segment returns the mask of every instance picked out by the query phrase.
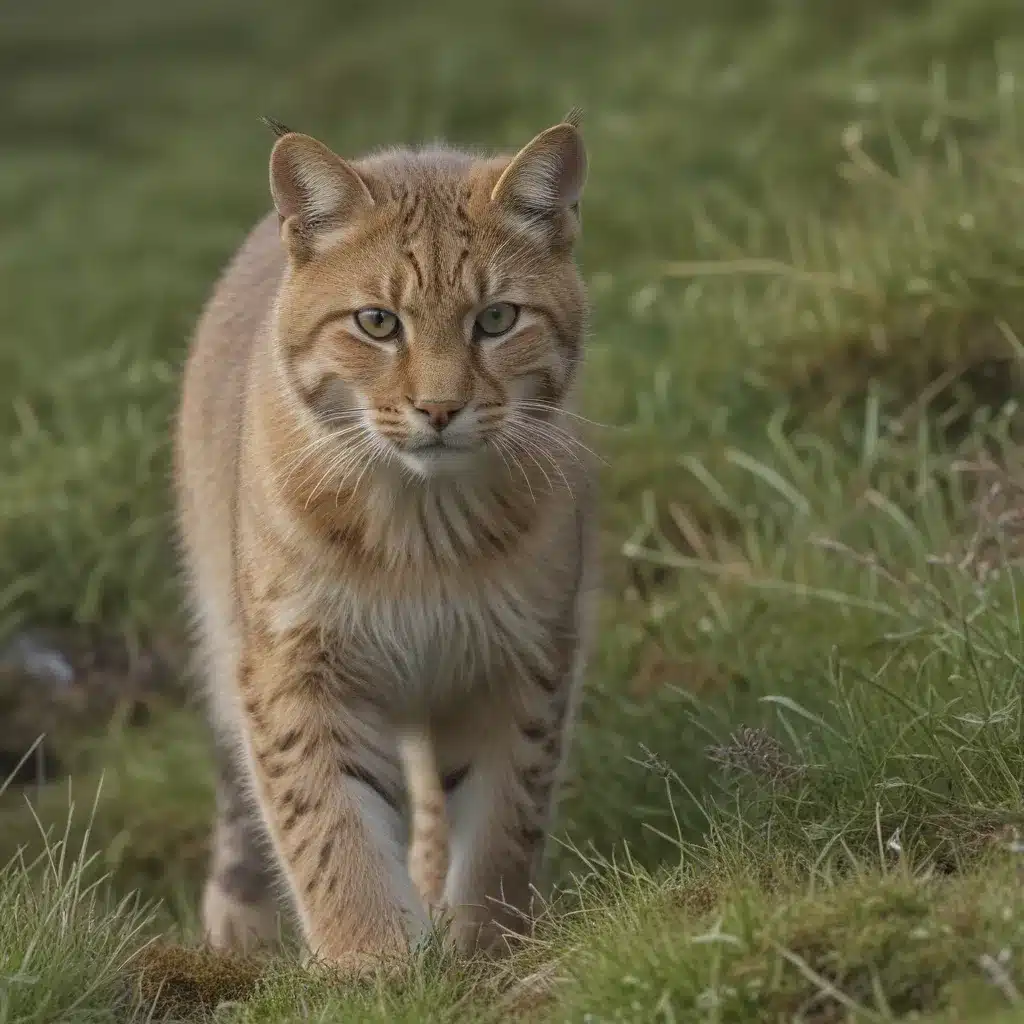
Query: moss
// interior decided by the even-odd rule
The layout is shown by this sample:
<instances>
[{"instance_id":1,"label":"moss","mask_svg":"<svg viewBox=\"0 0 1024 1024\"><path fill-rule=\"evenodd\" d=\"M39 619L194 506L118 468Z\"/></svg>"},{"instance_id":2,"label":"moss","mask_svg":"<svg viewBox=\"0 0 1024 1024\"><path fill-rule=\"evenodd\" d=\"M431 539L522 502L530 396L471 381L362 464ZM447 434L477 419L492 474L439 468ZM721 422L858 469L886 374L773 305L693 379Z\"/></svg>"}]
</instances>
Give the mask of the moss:
<instances>
[{"instance_id":1,"label":"moss","mask_svg":"<svg viewBox=\"0 0 1024 1024\"><path fill-rule=\"evenodd\" d=\"M154 1016L200 1017L211 1012L221 1003L242 1001L252 995L261 979L275 971L272 962L255 956L230 955L209 950L158 942L145 947L133 961L132 981L136 996L143 1004L152 1008Z\"/></svg>"}]
</instances>

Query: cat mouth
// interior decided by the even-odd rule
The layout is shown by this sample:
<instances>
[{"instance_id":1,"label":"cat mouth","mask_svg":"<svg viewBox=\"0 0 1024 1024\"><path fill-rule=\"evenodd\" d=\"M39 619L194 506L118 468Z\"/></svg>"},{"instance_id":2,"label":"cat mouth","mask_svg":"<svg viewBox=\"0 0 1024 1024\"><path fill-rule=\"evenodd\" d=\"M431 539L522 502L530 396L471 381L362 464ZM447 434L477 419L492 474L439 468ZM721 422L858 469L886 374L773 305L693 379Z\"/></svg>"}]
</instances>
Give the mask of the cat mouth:
<instances>
[{"instance_id":1,"label":"cat mouth","mask_svg":"<svg viewBox=\"0 0 1024 1024\"><path fill-rule=\"evenodd\" d=\"M439 435L437 437L419 441L414 444L407 446L406 450L411 454L430 457L447 454L464 453L474 450L478 445L463 439L455 440Z\"/></svg>"}]
</instances>

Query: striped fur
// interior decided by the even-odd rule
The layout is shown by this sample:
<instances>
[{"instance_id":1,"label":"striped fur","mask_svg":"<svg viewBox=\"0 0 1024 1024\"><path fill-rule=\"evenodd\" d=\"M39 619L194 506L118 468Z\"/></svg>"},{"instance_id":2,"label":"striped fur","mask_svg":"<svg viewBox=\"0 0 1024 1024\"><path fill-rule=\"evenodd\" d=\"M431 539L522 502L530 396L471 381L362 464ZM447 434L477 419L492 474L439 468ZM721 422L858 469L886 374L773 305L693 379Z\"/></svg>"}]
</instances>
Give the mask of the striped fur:
<instances>
[{"instance_id":1,"label":"striped fur","mask_svg":"<svg viewBox=\"0 0 1024 1024\"><path fill-rule=\"evenodd\" d=\"M440 908L448 869L449 841L443 784L436 760L432 738L424 729L404 733L399 737L398 746L406 785L410 823L407 862L411 880L430 911Z\"/></svg>"},{"instance_id":2,"label":"striped fur","mask_svg":"<svg viewBox=\"0 0 1024 1024\"><path fill-rule=\"evenodd\" d=\"M497 948L504 933L528 926L533 889L562 763L583 660L592 564L592 471L571 410L585 330L586 297L572 257L586 162L575 113L515 155L481 158L451 149L393 150L348 163L314 140L279 127L270 163L274 213L257 226L223 274L199 322L187 363L175 448L182 547L211 717L222 761L212 867L202 908L207 932L215 946L234 947L275 939L278 880L314 955L336 963L370 962L407 951L431 926L431 909L443 907L460 949ZM401 326L394 340L367 336L353 314L369 306L394 312ZM495 302L520 310L510 331L494 339L474 327L475 318Z\"/></svg>"}]
</instances>

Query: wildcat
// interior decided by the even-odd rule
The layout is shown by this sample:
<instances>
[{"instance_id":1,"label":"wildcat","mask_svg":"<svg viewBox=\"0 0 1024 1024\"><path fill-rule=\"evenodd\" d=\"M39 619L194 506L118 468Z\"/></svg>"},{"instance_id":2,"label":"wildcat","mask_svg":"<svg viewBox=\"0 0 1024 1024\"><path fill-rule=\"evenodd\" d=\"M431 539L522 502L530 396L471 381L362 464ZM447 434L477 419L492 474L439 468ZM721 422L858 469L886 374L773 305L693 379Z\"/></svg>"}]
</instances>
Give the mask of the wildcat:
<instances>
[{"instance_id":1,"label":"wildcat","mask_svg":"<svg viewBox=\"0 0 1024 1024\"><path fill-rule=\"evenodd\" d=\"M203 901L204 928L213 946L239 947L276 938L277 880L283 879L310 952L331 964L360 964L403 953L431 928L430 902L442 903L459 949L500 951L502 935L525 929L583 667L594 566L593 472L571 408L585 333L586 299L573 256L587 159L575 112L511 156L483 157L443 147L386 150L350 164L313 138L280 127L269 163L274 211L256 226L221 276L198 323L186 365L176 436L175 471L182 549L219 767L212 863Z\"/></svg>"}]
</instances>

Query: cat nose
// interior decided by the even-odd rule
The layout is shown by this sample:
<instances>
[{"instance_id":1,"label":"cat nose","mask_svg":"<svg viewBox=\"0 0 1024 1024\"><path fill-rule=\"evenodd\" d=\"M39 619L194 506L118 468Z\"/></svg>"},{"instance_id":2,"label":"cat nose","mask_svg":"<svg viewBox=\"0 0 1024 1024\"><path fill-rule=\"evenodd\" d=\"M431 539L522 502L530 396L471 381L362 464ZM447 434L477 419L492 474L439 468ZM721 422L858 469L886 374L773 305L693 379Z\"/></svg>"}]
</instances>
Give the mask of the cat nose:
<instances>
[{"instance_id":1,"label":"cat nose","mask_svg":"<svg viewBox=\"0 0 1024 1024\"><path fill-rule=\"evenodd\" d=\"M431 426L439 431L445 429L451 421L465 406L465 402L455 401L413 401L413 405L416 410L426 416Z\"/></svg>"}]
</instances>

